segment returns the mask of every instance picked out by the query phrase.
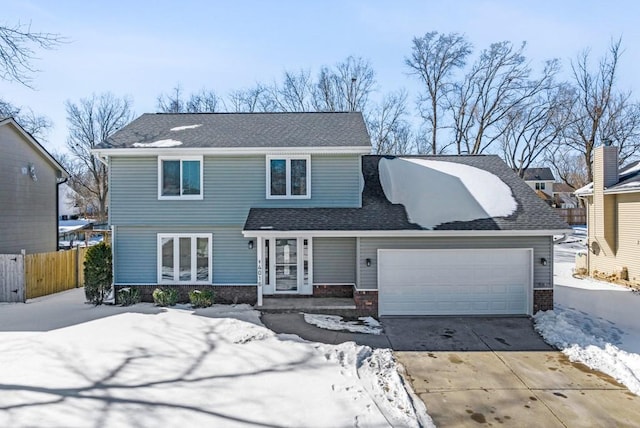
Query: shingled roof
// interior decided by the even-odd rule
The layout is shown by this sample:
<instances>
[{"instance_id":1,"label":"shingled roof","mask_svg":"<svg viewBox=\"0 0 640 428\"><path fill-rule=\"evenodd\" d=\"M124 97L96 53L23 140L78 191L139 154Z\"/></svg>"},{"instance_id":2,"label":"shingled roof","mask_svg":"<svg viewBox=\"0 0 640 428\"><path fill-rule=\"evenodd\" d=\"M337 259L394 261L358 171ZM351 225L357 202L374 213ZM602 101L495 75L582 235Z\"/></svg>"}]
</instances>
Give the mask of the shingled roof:
<instances>
[{"instance_id":1,"label":"shingled roof","mask_svg":"<svg viewBox=\"0 0 640 428\"><path fill-rule=\"evenodd\" d=\"M523 179L526 181L555 181L555 178L550 168L546 167L540 168L529 168L525 169Z\"/></svg>"},{"instance_id":2,"label":"shingled roof","mask_svg":"<svg viewBox=\"0 0 640 428\"><path fill-rule=\"evenodd\" d=\"M640 192L640 161L635 161L619 169L618 176L618 182L606 188L604 193L617 193ZM575 191L575 195L580 196L588 196L593 194L593 181L585 186Z\"/></svg>"},{"instance_id":3,"label":"shingled roof","mask_svg":"<svg viewBox=\"0 0 640 428\"><path fill-rule=\"evenodd\" d=\"M114 134L104 143L98 146L99 149L120 148L142 148L149 149L161 147L198 148L260 148L281 147L285 148L308 147L370 147L370 141L362 115L358 112L308 112L302 113L190 113L171 114L167 113L144 114Z\"/></svg>"},{"instance_id":4,"label":"shingled roof","mask_svg":"<svg viewBox=\"0 0 640 428\"><path fill-rule=\"evenodd\" d=\"M245 231L263 231L267 230L286 231L378 231L425 230L420 226L409 221L404 205L390 203L386 197L380 183L378 165L382 156L369 155L362 157L363 174L365 183L362 195L362 208L251 208L244 227ZM458 221L440 224L434 230L478 231L555 230L565 230L570 228L550 207L537 197L530 187L511 170L498 156L492 155L458 156L441 156L415 156L419 158L458 163L471 166L488 171L500 178L510 188L517 203L517 210L511 216L465 221Z\"/></svg>"}]
</instances>

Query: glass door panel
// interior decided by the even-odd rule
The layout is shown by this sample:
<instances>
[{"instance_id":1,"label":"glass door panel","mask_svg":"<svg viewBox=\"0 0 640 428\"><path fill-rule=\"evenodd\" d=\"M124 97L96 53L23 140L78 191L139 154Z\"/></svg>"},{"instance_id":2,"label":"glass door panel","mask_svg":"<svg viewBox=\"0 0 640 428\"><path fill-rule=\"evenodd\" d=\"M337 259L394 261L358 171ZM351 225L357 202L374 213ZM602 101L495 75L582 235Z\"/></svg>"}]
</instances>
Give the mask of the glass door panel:
<instances>
[{"instance_id":1,"label":"glass door panel","mask_svg":"<svg viewBox=\"0 0 640 428\"><path fill-rule=\"evenodd\" d=\"M275 273L276 279L275 290L283 292L296 292L298 288L297 247L297 239L276 239L275 252Z\"/></svg>"},{"instance_id":2,"label":"glass door panel","mask_svg":"<svg viewBox=\"0 0 640 428\"><path fill-rule=\"evenodd\" d=\"M179 281L191 281L191 237L180 237L179 240Z\"/></svg>"},{"instance_id":3,"label":"glass door panel","mask_svg":"<svg viewBox=\"0 0 640 428\"><path fill-rule=\"evenodd\" d=\"M161 263L162 273L162 281L174 281L174 242L173 238L162 238L161 242L162 248L162 259Z\"/></svg>"}]
</instances>

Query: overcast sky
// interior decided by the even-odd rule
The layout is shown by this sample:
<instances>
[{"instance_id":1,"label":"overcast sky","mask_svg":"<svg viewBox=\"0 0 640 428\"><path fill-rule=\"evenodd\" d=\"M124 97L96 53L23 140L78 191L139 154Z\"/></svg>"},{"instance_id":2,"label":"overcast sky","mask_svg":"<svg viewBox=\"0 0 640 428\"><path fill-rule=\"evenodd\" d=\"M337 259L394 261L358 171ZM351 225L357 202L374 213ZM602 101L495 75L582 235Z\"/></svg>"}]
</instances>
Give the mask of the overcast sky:
<instances>
[{"instance_id":1,"label":"overcast sky","mask_svg":"<svg viewBox=\"0 0 640 428\"><path fill-rule=\"evenodd\" d=\"M409 90L412 106L417 87L404 64L404 58L410 54L412 38L431 31L464 33L478 51L497 41L527 42L526 54L533 64L541 64L545 59L560 58L567 72L570 60L586 48L591 48L595 60L605 52L612 38L622 37L625 52L620 62L620 87L639 92L637 66L640 62L640 3L635 0L614 1L576 0L485 1L479 0L436 1L312 0L278 1L128 1L0 0L0 25L30 22L33 31L60 33L70 41L54 50L39 52L40 60L34 65L42 71L32 77L36 90L0 80L0 97L49 117L55 125L44 144L49 150L62 150L67 137L64 100L77 101L94 93L110 91L116 95L132 97L135 115L156 111L157 96L180 84L186 93L204 88L212 89L224 97L230 90L250 87L257 82L270 83L280 78L284 70L310 69L314 73L321 65L333 65L351 55L369 59L375 71L380 93L404 87Z\"/></svg>"}]
</instances>

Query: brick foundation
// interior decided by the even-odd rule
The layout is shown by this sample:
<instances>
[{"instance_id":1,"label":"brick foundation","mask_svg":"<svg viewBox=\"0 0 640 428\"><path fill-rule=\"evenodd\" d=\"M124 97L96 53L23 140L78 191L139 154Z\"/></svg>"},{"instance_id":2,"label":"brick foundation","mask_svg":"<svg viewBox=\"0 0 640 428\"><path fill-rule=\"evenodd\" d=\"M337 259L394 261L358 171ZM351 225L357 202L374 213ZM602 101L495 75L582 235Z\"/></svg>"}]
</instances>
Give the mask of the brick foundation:
<instances>
[{"instance_id":1,"label":"brick foundation","mask_svg":"<svg viewBox=\"0 0 640 428\"><path fill-rule=\"evenodd\" d=\"M353 292L353 296L356 308L356 312L358 316L367 316L378 317L378 290L357 290L354 288Z\"/></svg>"},{"instance_id":2,"label":"brick foundation","mask_svg":"<svg viewBox=\"0 0 640 428\"><path fill-rule=\"evenodd\" d=\"M331 285L313 285L313 297L330 297L351 298L354 296L353 285Z\"/></svg>"},{"instance_id":3,"label":"brick foundation","mask_svg":"<svg viewBox=\"0 0 640 428\"><path fill-rule=\"evenodd\" d=\"M553 310L554 307L553 302L553 289L534 290L533 297L533 315L539 311Z\"/></svg>"},{"instance_id":4,"label":"brick foundation","mask_svg":"<svg viewBox=\"0 0 640 428\"><path fill-rule=\"evenodd\" d=\"M178 303L189 303L189 298L188 293L193 290L199 290L212 289L214 292L214 303L219 304L230 304L243 303L255 305L257 301L257 286L235 286L231 285L227 286L195 285L134 285L133 287L139 290L141 295L141 302L153 302L152 292L157 288L177 288L179 294ZM128 286L115 286L116 296L118 290Z\"/></svg>"}]
</instances>

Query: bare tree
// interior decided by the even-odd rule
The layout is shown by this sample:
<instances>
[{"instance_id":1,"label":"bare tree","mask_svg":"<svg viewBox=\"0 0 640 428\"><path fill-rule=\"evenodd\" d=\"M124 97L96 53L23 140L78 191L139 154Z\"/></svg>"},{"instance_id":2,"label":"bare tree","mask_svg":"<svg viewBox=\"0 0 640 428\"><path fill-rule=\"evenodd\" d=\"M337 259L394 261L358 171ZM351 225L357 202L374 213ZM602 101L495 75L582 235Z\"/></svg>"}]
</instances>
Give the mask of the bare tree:
<instances>
[{"instance_id":1,"label":"bare tree","mask_svg":"<svg viewBox=\"0 0 640 428\"><path fill-rule=\"evenodd\" d=\"M407 95L405 91L398 91L398 92L387 94L383 99L380 105L374 108L368 116L367 123L372 142L374 152L377 154L407 154L412 151L410 126L406 120L406 105Z\"/></svg>"},{"instance_id":2,"label":"bare tree","mask_svg":"<svg viewBox=\"0 0 640 428\"><path fill-rule=\"evenodd\" d=\"M503 158L508 165L517 172L522 178L526 169L530 167L537 161L542 159L551 146L557 144L561 141L565 128L570 124L572 103L575 95L567 84L547 88L536 96L526 100L508 112L502 120L497 125L502 145Z\"/></svg>"},{"instance_id":3,"label":"bare tree","mask_svg":"<svg viewBox=\"0 0 640 428\"><path fill-rule=\"evenodd\" d=\"M315 110L313 100L314 83L311 77L310 71L301 69L298 73L287 71L284 72L283 79L280 85L275 83L269 88L268 93L276 110L284 112L306 112Z\"/></svg>"},{"instance_id":4,"label":"bare tree","mask_svg":"<svg viewBox=\"0 0 640 428\"><path fill-rule=\"evenodd\" d=\"M182 113L186 111L186 102L183 98L183 92L181 86L178 84L173 88L171 93L167 94L162 94L158 96L157 101L157 108L159 112L166 113Z\"/></svg>"},{"instance_id":5,"label":"bare tree","mask_svg":"<svg viewBox=\"0 0 640 428\"><path fill-rule=\"evenodd\" d=\"M616 85L617 70L621 54L621 39L612 42L607 53L599 62L595 71L590 68L590 51L586 50L580 54L576 60L572 62L573 81L576 91L576 101L572 112L574 121L565 134L565 143L582 156L586 171L587 181L593 181L592 164L592 158L594 149L608 140L614 142L619 145L621 163L635 154L640 146L640 109L637 103L631 103L631 93L617 90Z\"/></svg>"},{"instance_id":6,"label":"bare tree","mask_svg":"<svg viewBox=\"0 0 640 428\"><path fill-rule=\"evenodd\" d=\"M225 105L227 111L236 112L268 112L277 110L272 99L269 95L269 89L264 85L258 82L254 87L246 89L236 90L233 91L229 94L228 101Z\"/></svg>"},{"instance_id":7,"label":"bare tree","mask_svg":"<svg viewBox=\"0 0 640 428\"><path fill-rule=\"evenodd\" d=\"M450 100L454 118L455 138L459 153L463 150L471 154L479 154L484 152L500 138L502 130L496 125L506 117L512 110L551 86L559 70L559 61L553 60L547 62L539 79L530 80L531 69L524 55L525 42L517 49L507 41L493 44L483 51L462 83L457 85Z\"/></svg>"},{"instance_id":8,"label":"bare tree","mask_svg":"<svg viewBox=\"0 0 640 428\"><path fill-rule=\"evenodd\" d=\"M108 176L106 166L96 158L91 151L96 145L106 141L109 136L132 120L131 102L127 97L119 98L110 93L104 93L99 95L93 95L89 98L83 98L77 104L67 100L65 104L69 129L69 136L67 142L68 149L78 164L72 169L75 173L72 177L72 187L81 193L85 192L92 197L97 207L97 217L101 220L106 220L106 201L108 189Z\"/></svg>"},{"instance_id":9,"label":"bare tree","mask_svg":"<svg viewBox=\"0 0 640 428\"><path fill-rule=\"evenodd\" d=\"M545 163L553 168L554 176L575 189L582 187L588 183L587 171L583 156L577 153L568 146L560 144L550 146L548 151L545 154Z\"/></svg>"},{"instance_id":10,"label":"bare tree","mask_svg":"<svg viewBox=\"0 0 640 428\"><path fill-rule=\"evenodd\" d=\"M405 63L410 69L412 74L416 75L426 87L426 92L419 96L418 105L421 115L428 125L430 133L430 151L433 155L438 153L438 129L441 128L440 117L447 105L446 96L453 87L453 82L450 80L454 71L463 67L466 63L466 58L471 52L472 45L462 36L456 33L443 34L433 31L426 34L422 37L413 39L412 53L410 57L405 59Z\"/></svg>"},{"instance_id":11,"label":"bare tree","mask_svg":"<svg viewBox=\"0 0 640 428\"><path fill-rule=\"evenodd\" d=\"M186 112L191 113L209 113L218 112L222 104L221 98L212 90L208 90L203 88L199 92L191 94L186 103Z\"/></svg>"},{"instance_id":12,"label":"bare tree","mask_svg":"<svg viewBox=\"0 0 640 428\"><path fill-rule=\"evenodd\" d=\"M0 25L0 79L10 82L14 81L31 88L31 74L39 71L31 64L37 60L35 49L52 49L65 40L60 35L52 33L32 32L30 25L18 24L12 26ZM46 134L52 125L51 121L44 116L39 115L29 108L20 107L4 99L0 99L0 119L6 117L12 117L28 132L40 140L46 139Z\"/></svg>"},{"instance_id":13,"label":"bare tree","mask_svg":"<svg viewBox=\"0 0 640 428\"><path fill-rule=\"evenodd\" d=\"M374 91L376 83L374 70L368 61L358 57L349 56L346 60L336 65L333 70L323 66L319 73L314 92L314 107L316 111L366 111L370 94Z\"/></svg>"},{"instance_id":14,"label":"bare tree","mask_svg":"<svg viewBox=\"0 0 640 428\"><path fill-rule=\"evenodd\" d=\"M35 49L53 49L65 40L59 34L39 32L32 32L30 24L18 24L11 26L0 26L0 79L8 81L15 81L31 88L31 79L30 75L38 71L32 64L37 59Z\"/></svg>"},{"instance_id":15,"label":"bare tree","mask_svg":"<svg viewBox=\"0 0 640 428\"><path fill-rule=\"evenodd\" d=\"M181 85L177 85L173 89L171 93L165 94L161 94L157 99L157 108L159 112L168 113L207 113L219 111L222 104L221 98L213 90L202 89L198 92L190 94L189 98L185 100Z\"/></svg>"},{"instance_id":16,"label":"bare tree","mask_svg":"<svg viewBox=\"0 0 640 428\"><path fill-rule=\"evenodd\" d=\"M4 100L0 99L0 119L4 117L12 117L28 132L37 139L41 141L46 140L47 134L52 125L51 121L47 117L37 114L31 109L18 107Z\"/></svg>"}]
</instances>

